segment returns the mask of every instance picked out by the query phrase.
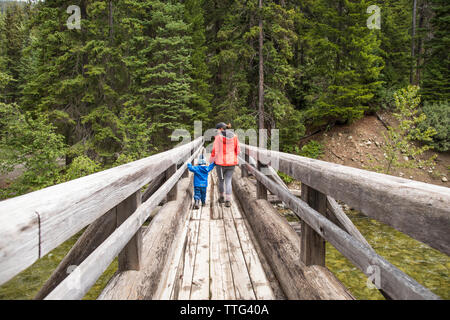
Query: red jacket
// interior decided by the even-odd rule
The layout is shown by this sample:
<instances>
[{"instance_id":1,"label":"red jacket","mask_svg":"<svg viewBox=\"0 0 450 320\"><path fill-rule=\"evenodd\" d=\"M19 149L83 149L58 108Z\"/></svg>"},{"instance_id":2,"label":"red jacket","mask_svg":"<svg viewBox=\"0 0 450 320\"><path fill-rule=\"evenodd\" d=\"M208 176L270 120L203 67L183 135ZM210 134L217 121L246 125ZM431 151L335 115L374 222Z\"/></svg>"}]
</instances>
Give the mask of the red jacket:
<instances>
[{"instance_id":1,"label":"red jacket","mask_svg":"<svg viewBox=\"0 0 450 320\"><path fill-rule=\"evenodd\" d=\"M213 147L209 161L210 163L214 162L218 165L223 166L233 166L238 164L238 156L240 153L240 149L238 137L234 133L230 131L225 131L225 136L222 134L215 136Z\"/></svg>"}]
</instances>

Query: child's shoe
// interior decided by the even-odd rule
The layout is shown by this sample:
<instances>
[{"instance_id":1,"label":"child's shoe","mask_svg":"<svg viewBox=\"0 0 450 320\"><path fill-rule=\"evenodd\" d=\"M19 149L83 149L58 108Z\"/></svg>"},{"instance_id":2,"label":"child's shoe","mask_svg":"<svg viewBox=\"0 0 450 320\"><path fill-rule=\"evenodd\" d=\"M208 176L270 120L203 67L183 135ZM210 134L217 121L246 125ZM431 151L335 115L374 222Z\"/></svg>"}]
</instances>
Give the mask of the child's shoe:
<instances>
[{"instance_id":1,"label":"child's shoe","mask_svg":"<svg viewBox=\"0 0 450 320\"><path fill-rule=\"evenodd\" d=\"M219 203L224 203L225 201L224 196L222 195L220 195L219 200L218 199Z\"/></svg>"},{"instance_id":2,"label":"child's shoe","mask_svg":"<svg viewBox=\"0 0 450 320\"><path fill-rule=\"evenodd\" d=\"M228 199L226 202L225 200L225 207L231 207L231 203Z\"/></svg>"},{"instance_id":3,"label":"child's shoe","mask_svg":"<svg viewBox=\"0 0 450 320\"><path fill-rule=\"evenodd\" d=\"M194 204L193 209L199 209L199 200L195 200Z\"/></svg>"}]
</instances>

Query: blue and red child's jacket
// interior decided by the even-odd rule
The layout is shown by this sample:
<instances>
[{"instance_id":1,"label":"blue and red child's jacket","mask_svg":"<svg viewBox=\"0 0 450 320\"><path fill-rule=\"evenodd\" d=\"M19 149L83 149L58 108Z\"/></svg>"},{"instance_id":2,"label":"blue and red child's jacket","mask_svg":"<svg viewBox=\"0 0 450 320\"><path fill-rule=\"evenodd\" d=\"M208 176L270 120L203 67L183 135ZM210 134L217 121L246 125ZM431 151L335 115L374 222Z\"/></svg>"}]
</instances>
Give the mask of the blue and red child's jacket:
<instances>
[{"instance_id":1,"label":"blue and red child's jacket","mask_svg":"<svg viewBox=\"0 0 450 320\"><path fill-rule=\"evenodd\" d=\"M188 170L194 173L194 187L207 187L208 185L208 175L210 171L214 168L215 164L214 162L207 166L194 166L193 167L191 163L188 163Z\"/></svg>"}]
</instances>

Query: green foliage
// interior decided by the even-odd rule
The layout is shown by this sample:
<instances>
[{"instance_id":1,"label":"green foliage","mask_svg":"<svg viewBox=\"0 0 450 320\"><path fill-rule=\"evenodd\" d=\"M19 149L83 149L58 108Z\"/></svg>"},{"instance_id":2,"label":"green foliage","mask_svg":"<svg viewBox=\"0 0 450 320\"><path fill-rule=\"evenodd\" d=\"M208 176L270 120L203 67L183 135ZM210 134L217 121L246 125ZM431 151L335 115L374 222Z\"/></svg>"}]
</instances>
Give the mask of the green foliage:
<instances>
[{"instance_id":1,"label":"green foliage","mask_svg":"<svg viewBox=\"0 0 450 320\"><path fill-rule=\"evenodd\" d=\"M444 102L439 102L433 103L425 102L422 110L426 117L426 118L419 126L420 130L425 130L428 128L433 128L436 133L432 138L432 142L428 141L428 142L435 150L443 152L450 150L450 105L448 101Z\"/></svg>"},{"instance_id":2,"label":"green foliage","mask_svg":"<svg viewBox=\"0 0 450 320\"><path fill-rule=\"evenodd\" d=\"M299 155L310 158L316 159L320 157L324 152L324 146L320 143L314 140L310 140L307 144L302 147L300 152Z\"/></svg>"},{"instance_id":3,"label":"green foliage","mask_svg":"<svg viewBox=\"0 0 450 320\"><path fill-rule=\"evenodd\" d=\"M427 118L424 113L419 114L420 95L418 95L419 88L416 86L407 86L409 88L401 89L394 94L396 109L395 117L398 121L398 125L389 127L387 134L383 134L385 142L382 147L385 154L385 159L386 165L384 169L384 173L389 173L392 167L415 167L433 164L435 156L425 160L418 159L421 154L430 148L430 145L416 146L413 142L418 140L420 141L431 142L433 137L436 133L434 128L421 126ZM407 162L399 162L400 153L409 158Z\"/></svg>"},{"instance_id":4,"label":"green foliage","mask_svg":"<svg viewBox=\"0 0 450 320\"><path fill-rule=\"evenodd\" d=\"M55 132L55 127L48 120L47 116L40 114L34 116L29 112L24 113L20 111L17 105L0 103L0 151L0 171L4 173L13 171L17 166L24 166L24 173L17 179L13 181L12 185L6 189L2 189L1 199L2 199L32 191L55 184L59 181L60 173L61 169L57 161L64 156L65 149L64 138Z\"/></svg>"},{"instance_id":5,"label":"green foliage","mask_svg":"<svg viewBox=\"0 0 450 320\"><path fill-rule=\"evenodd\" d=\"M293 182L296 179L294 179L288 175L287 175L280 171L278 171L278 174L284 182L285 184L289 184Z\"/></svg>"},{"instance_id":6,"label":"green foliage","mask_svg":"<svg viewBox=\"0 0 450 320\"><path fill-rule=\"evenodd\" d=\"M450 28L450 5L448 1L444 0L430 0L431 6L433 13L431 23L432 37L427 37L426 45L426 63L424 67L422 89L422 94L425 101L435 102L442 101L450 101L450 49L450 38L448 35Z\"/></svg>"},{"instance_id":7,"label":"green foliage","mask_svg":"<svg viewBox=\"0 0 450 320\"><path fill-rule=\"evenodd\" d=\"M68 181L92 174L100 170L100 164L92 160L88 157L84 156L77 156L72 162L69 166L66 173L64 177L66 181Z\"/></svg>"}]
</instances>

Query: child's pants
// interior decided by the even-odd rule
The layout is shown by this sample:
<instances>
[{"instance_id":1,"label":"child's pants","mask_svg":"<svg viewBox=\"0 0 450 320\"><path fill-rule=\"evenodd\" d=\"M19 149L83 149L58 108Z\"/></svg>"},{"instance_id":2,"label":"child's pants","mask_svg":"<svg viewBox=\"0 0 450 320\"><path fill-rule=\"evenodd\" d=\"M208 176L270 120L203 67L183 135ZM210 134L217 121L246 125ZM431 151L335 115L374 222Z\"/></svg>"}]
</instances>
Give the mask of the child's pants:
<instances>
[{"instance_id":1,"label":"child's pants","mask_svg":"<svg viewBox=\"0 0 450 320\"><path fill-rule=\"evenodd\" d=\"M232 177L235 167L236 166L224 166L216 165L216 169L219 181L218 182L219 191L222 195L225 192L226 195L230 196L232 193Z\"/></svg>"},{"instance_id":2,"label":"child's pants","mask_svg":"<svg viewBox=\"0 0 450 320\"><path fill-rule=\"evenodd\" d=\"M205 204L206 200L206 193L207 187L194 187L194 200L201 200L202 204Z\"/></svg>"}]
</instances>

